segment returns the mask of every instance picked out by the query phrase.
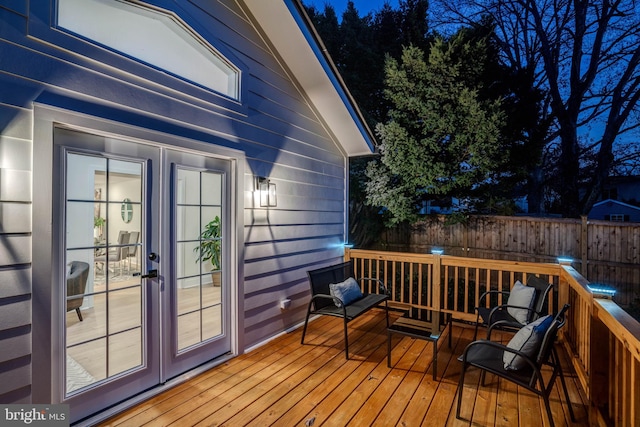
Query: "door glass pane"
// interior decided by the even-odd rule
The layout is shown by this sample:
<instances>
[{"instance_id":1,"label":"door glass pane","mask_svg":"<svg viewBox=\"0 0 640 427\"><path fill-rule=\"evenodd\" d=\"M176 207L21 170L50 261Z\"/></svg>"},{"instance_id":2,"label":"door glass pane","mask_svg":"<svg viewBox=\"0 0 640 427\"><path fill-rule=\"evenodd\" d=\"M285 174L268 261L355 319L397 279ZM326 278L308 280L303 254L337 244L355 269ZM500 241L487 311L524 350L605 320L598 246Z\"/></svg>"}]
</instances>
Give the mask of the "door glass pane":
<instances>
[{"instance_id":1,"label":"door glass pane","mask_svg":"<svg viewBox=\"0 0 640 427\"><path fill-rule=\"evenodd\" d=\"M66 302L66 395L78 393L91 385L127 371L143 366L143 303L145 296L140 276L133 274L140 271L141 233L143 222L143 163L138 161L125 161L83 154L67 153L66 162L65 244L66 248L64 293Z\"/></svg>"},{"instance_id":2,"label":"door glass pane","mask_svg":"<svg viewBox=\"0 0 640 427\"><path fill-rule=\"evenodd\" d=\"M223 274L222 267L222 202L223 174L210 171L197 171L176 167L175 180L176 244L176 308L177 342L178 352L212 339L222 334L222 313L221 282Z\"/></svg>"}]
</instances>

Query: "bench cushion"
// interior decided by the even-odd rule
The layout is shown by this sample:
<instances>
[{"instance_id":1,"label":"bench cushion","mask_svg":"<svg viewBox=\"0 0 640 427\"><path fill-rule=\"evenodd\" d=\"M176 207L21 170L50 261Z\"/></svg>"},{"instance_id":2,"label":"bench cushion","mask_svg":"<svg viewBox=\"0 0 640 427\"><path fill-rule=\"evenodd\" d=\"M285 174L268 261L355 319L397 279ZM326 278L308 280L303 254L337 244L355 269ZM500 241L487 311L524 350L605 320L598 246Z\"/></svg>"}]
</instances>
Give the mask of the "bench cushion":
<instances>
[{"instance_id":1,"label":"bench cushion","mask_svg":"<svg viewBox=\"0 0 640 427\"><path fill-rule=\"evenodd\" d=\"M341 307L343 304L348 305L352 302L361 298L363 295L355 279L349 276L345 281L338 283L332 283L329 285L330 293L334 298L334 302L337 307Z\"/></svg>"}]
</instances>

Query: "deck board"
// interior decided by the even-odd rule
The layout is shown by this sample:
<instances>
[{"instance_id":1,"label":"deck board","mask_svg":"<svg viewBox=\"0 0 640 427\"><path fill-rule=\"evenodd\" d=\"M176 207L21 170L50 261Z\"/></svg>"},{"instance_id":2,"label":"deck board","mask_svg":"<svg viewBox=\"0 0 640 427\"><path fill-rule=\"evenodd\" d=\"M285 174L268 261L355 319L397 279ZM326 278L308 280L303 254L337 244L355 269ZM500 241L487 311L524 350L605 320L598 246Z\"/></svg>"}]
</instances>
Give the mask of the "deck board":
<instances>
[{"instance_id":1,"label":"deck board","mask_svg":"<svg viewBox=\"0 0 640 427\"><path fill-rule=\"evenodd\" d=\"M485 386L479 386L480 378L477 370L471 368L466 375L463 393L462 421L455 417L460 366L457 357L472 339L474 330L454 324L452 331L452 348L448 349L447 328L438 344L438 369L436 382L432 378L432 342L392 335L392 368L387 367L387 336L383 311L374 310L349 323L350 359L345 359L341 318L321 317L310 324L304 346L300 344L301 329L285 334L257 349L228 361L105 421L102 426L246 426L371 426L548 426L543 402L530 392L488 374ZM563 393L558 380L550 400L556 426L578 426L587 424L586 399L579 389L576 376L572 372L564 372L577 422L571 424ZM562 352L563 365L569 371L567 356Z\"/></svg>"}]
</instances>

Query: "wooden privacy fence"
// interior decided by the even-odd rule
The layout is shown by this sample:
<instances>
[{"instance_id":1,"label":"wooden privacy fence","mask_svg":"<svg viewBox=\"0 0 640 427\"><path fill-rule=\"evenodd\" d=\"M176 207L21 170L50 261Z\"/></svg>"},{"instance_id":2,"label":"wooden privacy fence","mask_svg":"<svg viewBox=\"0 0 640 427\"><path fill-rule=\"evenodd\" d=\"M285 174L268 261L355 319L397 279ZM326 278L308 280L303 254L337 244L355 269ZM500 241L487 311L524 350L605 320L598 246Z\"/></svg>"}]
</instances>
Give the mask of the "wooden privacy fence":
<instances>
[{"instance_id":1,"label":"wooden privacy fence","mask_svg":"<svg viewBox=\"0 0 640 427\"><path fill-rule=\"evenodd\" d=\"M446 224L447 216L440 216L417 223L410 227L387 230L381 237L384 247L420 253L429 253L433 247L443 249L446 254L464 257L497 259L534 262L556 262L559 257L571 258L574 267L592 282L601 282L614 287L618 290L616 301L623 306L628 306L640 297L640 223L621 223L581 219L575 219L499 216L470 216L466 224Z\"/></svg>"},{"instance_id":2,"label":"wooden privacy fence","mask_svg":"<svg viewBox=\"0 0 640 427\"><path fill-rule=\"evenodd\" d=\"M478 304L480 294L486 289L509 290L517 279L525 283L528 275L534 275L545 278L554 284L554 290L550 293L548 303L549 311L554 312L565 303L570 303L567 325L563 330L562 344L571 356L570 360L589 401L589 425L635 426L640 425L640 354L640 324L611 300L600 298L592 292L586 279L569 264L524 262L450 256L446 255L361 250L345 248L345 260L353 260L356 276L383 279L390 293L391 304L433 309L449 313L457 320L476 321L475 308ZM377 290L367 289L371 293Z\"/></svg>"}]
</instances>

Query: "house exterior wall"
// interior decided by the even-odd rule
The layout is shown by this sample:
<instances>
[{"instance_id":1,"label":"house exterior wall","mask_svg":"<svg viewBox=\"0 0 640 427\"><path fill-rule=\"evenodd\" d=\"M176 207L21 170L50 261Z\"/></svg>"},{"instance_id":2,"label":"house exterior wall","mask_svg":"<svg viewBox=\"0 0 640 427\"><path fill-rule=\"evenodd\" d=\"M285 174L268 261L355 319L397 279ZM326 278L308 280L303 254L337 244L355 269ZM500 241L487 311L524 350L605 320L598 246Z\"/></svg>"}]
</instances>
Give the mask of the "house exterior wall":
<instances>
[{"instance_id":1,"label":"house exterior wall","mask_svg":"<svg viewBox=\"0 0 640 427\"><path fill-rule=\"evenodd\" d=\"M613 200L605 200L594 205L588 215L588 219L601 220L611 220L611 216L614 215L623 216L625 222L640 222L640 208Z\"/></svg>"},{"instance_id":2,"label":"house exterior wall","mask_svg":"<svg viewBox=\"0 0 640 427\"><path fill-rule=\"evenodd\" d=\"M187 0L179 2L157 0L150 2L162 8L173 7L175 13L241 69L241 102L237 103L156 69L79 39L52 30L47 19L55 2L8 1L0 5L0 345L0 403L26 403L31 401L31 351L34 344L31 334L32 290L31 270L32 262L32 225L34 103L118 122L242 151L246 158L244 184L237 196L244 199L244 211L238 221L244 225L243 272L241 296L245 310L240 332L245 347L255 345L303 320L309 293L306 272L309 268L342 258L346 215L347 160L344 153L278 56L264 40L257 25L237 2L230 0ZM266 176L277 185L278 206L267 210L255 205L255 180L256 176ZM281 312L279 301L284 298L292 299L291 309Z\"/></svg>"},{"instance_id":3,"label":"house exterior wall","mask_svg":"<svg viewBox=\"0 0 640 427\"><path fill-rule=\"evenodd\" d=\"M604 199L610 198L624 202L629 202L634 203L640 202L640 177L636 176L623 176L619 177L611 177L603 184L603 191Z\"/></svg>"}]
</instances>

